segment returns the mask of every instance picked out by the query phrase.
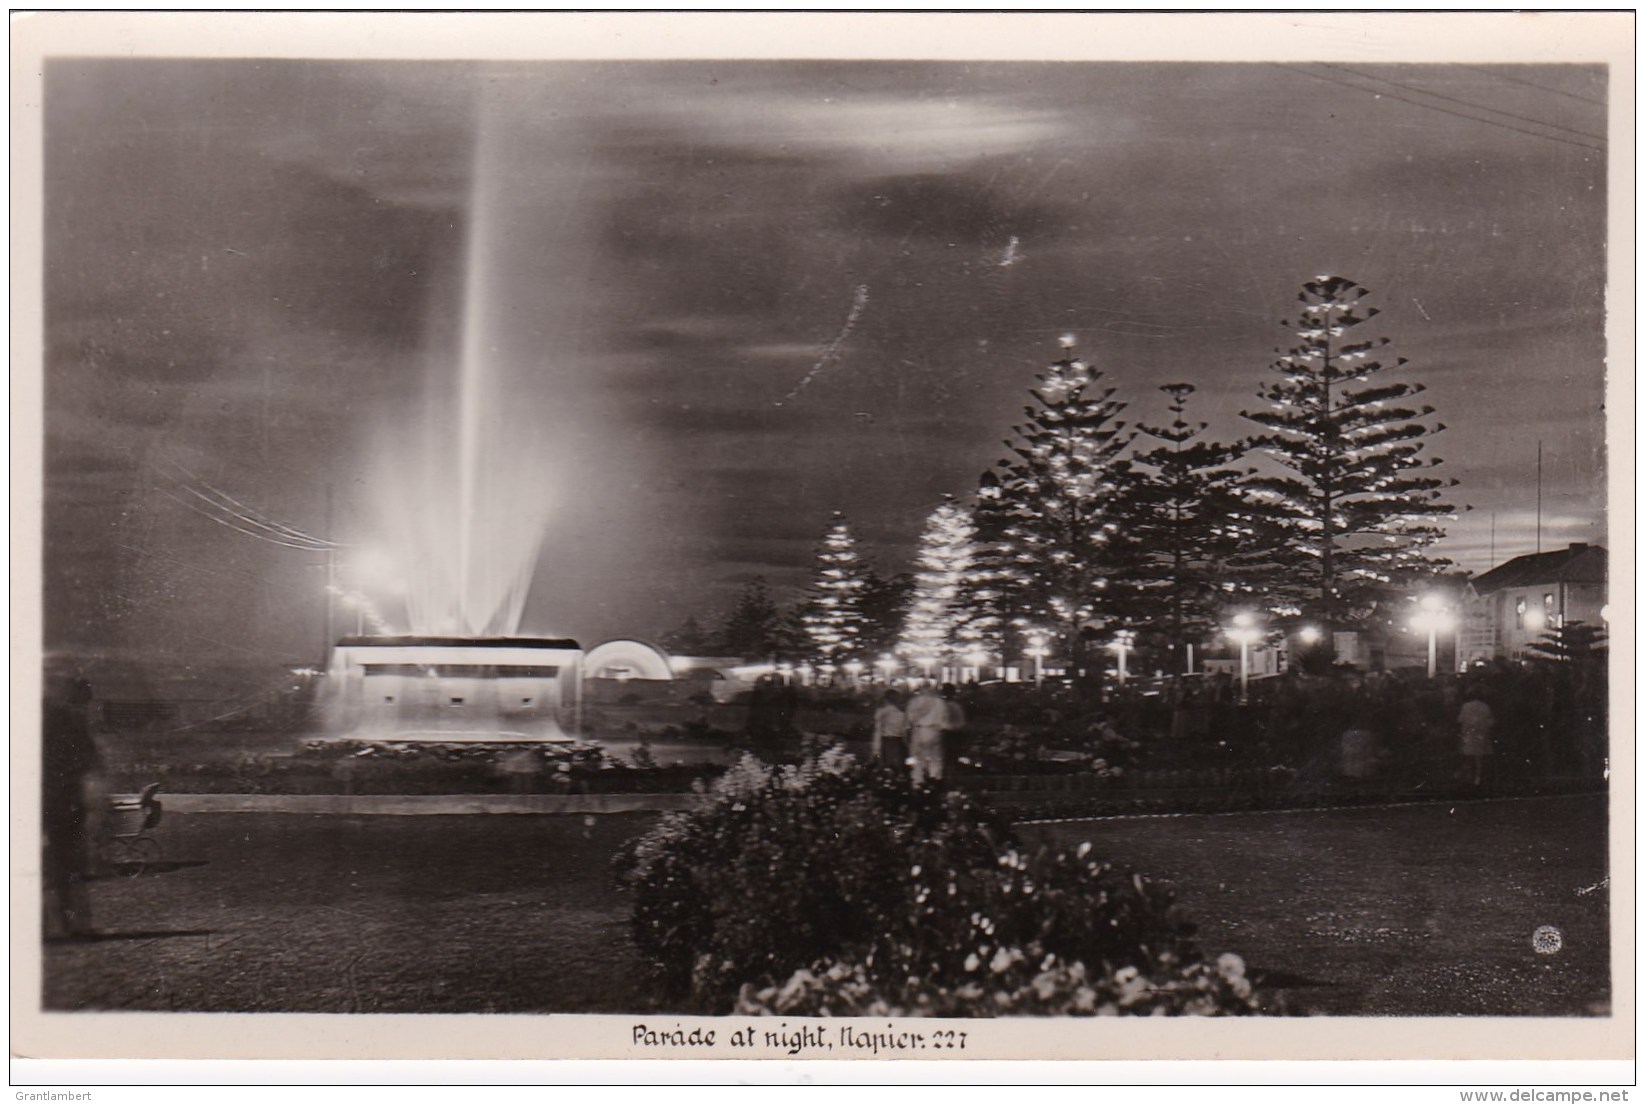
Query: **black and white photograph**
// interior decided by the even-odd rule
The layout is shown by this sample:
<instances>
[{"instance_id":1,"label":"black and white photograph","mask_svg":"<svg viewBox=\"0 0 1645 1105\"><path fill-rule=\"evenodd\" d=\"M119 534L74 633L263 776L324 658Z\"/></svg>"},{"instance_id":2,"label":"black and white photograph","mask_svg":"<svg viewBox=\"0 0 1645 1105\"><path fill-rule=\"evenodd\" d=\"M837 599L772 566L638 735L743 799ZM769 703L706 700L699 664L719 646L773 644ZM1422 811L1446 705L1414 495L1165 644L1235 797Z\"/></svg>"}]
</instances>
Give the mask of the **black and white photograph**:
<instances>
[{"instance_id":1,"label":"black and white photograph","mask_svg":"<svg viewBox=\"0 0 1645 1105\"><path fill-rule=\"evenodd\" d=\"M897 16L971 34L973 50L820 57L736 48L644 56L560 56L551 13L508 57L470 55L459 35L488 16L446 16L420 57L274 49L45 50L37 84L38 356L15 369L38 376L37 471L13 470L14 507L38 530L38 627L13 683L40 711L12 743L20 809L40 828L12 857L38 876L20 912L34 1007L66 1055L99 1053L111 1014L329 1014L344 1026L379 1014L570 1015L608 1026L591 1058L997 1059L996 1029L1028 1058L1097 1056L1096 1017L1287 1027L1302 1018L1550 1024L1548 1040L1608 1039L1633 1013L1613 920L1616 802L1632 803L1633 746L1613 707L1612 641L1632 649L1632 521L1608 489L1634 447L1608 371L1630 373L1632 299L1616 299L1616 166L1618 89L1632 101L1631 14L1569 15L1544 50L1434 52L1426 13L1404 17L1421 50L1358 48L1353 30L1215 59L1206 16L1151 15L1156 52L1103 57L1104 14L1041 16L1032 43L992 56L974 15ZM366 43L389 14L348 17ZM320 39L327 16L281 16Z\"/></svg>"}]
</instances>

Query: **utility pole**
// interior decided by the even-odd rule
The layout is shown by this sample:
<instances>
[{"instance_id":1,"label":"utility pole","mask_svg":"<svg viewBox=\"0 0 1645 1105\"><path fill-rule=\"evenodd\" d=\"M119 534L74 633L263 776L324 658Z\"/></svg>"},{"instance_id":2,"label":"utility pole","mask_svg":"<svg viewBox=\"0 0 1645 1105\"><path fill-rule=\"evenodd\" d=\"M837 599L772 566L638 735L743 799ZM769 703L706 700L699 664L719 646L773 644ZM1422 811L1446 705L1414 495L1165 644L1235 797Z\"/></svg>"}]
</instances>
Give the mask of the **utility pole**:
<instances>
[{"instance_id":1,"label":"utility pole","mask_svg":"<svg viewBox=\"0 0 1645 1105\"><path fill-rule=\"evenodd\" d=\"M329 668L330 651L336 641L335 626L336 548L333 542L334 510L334 485L328 481L325 488L325 538L327 545L325 552L324 621L324 635L322 658L322 667Z\"/></svg>"},{"instance_id":2,"label":"utility pole","mask_svg":"<svg viewBox=\"0 0 1645 1105\"><path fill-rule=\"evenodd\" d=\"M1542 499L1543 460L1542 442L1539 438L1537 445L1537 471L1536 494L1536 553L1540 555L1541 549Z\"/></svg>"}]
</instances>

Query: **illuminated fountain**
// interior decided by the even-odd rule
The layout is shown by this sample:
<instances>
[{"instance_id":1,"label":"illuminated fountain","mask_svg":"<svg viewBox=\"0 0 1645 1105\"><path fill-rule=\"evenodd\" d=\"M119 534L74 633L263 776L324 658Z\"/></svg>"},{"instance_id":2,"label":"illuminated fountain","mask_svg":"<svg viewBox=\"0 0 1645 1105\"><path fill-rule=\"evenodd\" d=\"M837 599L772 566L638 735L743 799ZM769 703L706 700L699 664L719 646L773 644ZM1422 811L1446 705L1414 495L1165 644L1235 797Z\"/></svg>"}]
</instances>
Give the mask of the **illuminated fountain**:
<instances>
[{"instance_id":1,"label":"illuminated fountain","mask_svg":"<svg viewBox=\"0 0 1645 1105\"><path fill-rule=\"evenodd\" d=\"M422 388L407 388L402 413L381 429L371 487L410 634L344 637L333 650L322 708L326 732L333 737L377 741L561 741L575 728L581 684L581 649L573 640L519 635L556 491L576 480L573 434L578 419L590 420L573 368L588 247L586 221L578 210L580 178L555 181L541 164L578 163L579 136L562 115L528 111L505 82L485 82L470 187L462 281L460 315L428 365Z\"/></svg>"},{"instance_id":2,"label":"illuminated fountain","mask_svg":"<svg viewBox=\"0 0 1645 1105\"><path fill-rule=\"evenodd\" d=\"M327 682L326 728L331 734L351 740L473 742L538 742L567 740L580 706L582 652L575 641L513 637L406 637L345 637L335 648Z\"/></svg>"}]
</instances>

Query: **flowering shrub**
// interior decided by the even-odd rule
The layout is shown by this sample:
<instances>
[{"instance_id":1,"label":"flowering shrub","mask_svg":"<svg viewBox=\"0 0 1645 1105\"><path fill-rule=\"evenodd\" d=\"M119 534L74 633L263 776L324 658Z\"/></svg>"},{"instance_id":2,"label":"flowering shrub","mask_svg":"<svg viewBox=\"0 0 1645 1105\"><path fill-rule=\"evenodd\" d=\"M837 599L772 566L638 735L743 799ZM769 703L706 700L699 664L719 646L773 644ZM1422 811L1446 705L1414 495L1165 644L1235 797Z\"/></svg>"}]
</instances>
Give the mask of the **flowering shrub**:
<instances>
[{"instance_id":1,"label":"flowering shrub","mask_svg":"<svg viewBox=\"0 0 1645 1105\"><path fill-rule=\"evenodd\" d=\"M360 794L487 794L506 787L523 771L527 776L527 793L678 793L691 791L696 782L723 770L712 763L636 766L608 754L597 743L542 745L534 743L317 740L305 744L297 755L247 754L201 762L134 762L113 764L107 772L110 785L136 790L150 781L161 780L168 791L185 793Z\"/></svg>"},{"instance_id":2,"label":"flowering shrub","mask_svg":"<svg viewBox=\"0 0 1645 1105\"><path fill-rule=\"evenodd\" d=\"M965 753L956 759L961 768L992 775L1077 775L1089 778L1117 780L1125 774L1125 768L1088 749L1052 748L1045 732L1009 724L993 732L977 734L967 741ZM1130 748L1120 747L1118 753L1131 759ZM1133 748L1135 742L1124 742Z\"/></svg>"},{"instance_id":3,"label":"flowering shrub","mask_svg":"<svg viewBox=\"0 0 1645 1105\"><path fill-rule=\"evenodd\" d=\"M542 742L444 741L333 739L310 739L302 745L302 758L313 761L328 762L347 758L405 762L468 762L491 763L522 749L530 750L554 762L564 762L597 767L605 757L599 744L578 742L551 744Z\"/></svg>"},{"instance_id":4,"label":"flowering shrub","mask_svg":"<svg viewBox=\"0 0 1645 1105\"><path fill-rule=\"evenodd\" d=\"M1161 1012L1250 1011L1244 974L1205 966L1167 892L1145 878L1091 858L1089 844L1071 852L1021 849L1005 822L958 793L912 788L903 778L830 751L794 766L771 768L747 756L714 785L705 808L668 816L619 856L618 871L635 896L631 921L635 943L668 993L712 1012L739 1006L776 1012L876 1010L963 1013L1080 1011Z\"/></svg>"},{"instance_id":5,"label":"flowering shrub","mask_svg":"<svg viewBox=\"0 0 1645 1105\"><path fill-rule=\"evenodd\" d=\"M861 962L835 961L813 970L801 969L783 983L759 989L745 985L733 1011L741 1015L892 1017L917 1016L958 1017L984 1015L1104 1016L1109 1015L1220 1015L1257 1013L1259 1009L1241 957L1224 953L1214 964L1199 962L1183 964L1165 955L1151 978L1130 965L1108 974L1092 974L1082 962L1003 948L987 963L968 957L967 979L957 985L914 977L879 984Z\"/></svg>"}]
</instances>

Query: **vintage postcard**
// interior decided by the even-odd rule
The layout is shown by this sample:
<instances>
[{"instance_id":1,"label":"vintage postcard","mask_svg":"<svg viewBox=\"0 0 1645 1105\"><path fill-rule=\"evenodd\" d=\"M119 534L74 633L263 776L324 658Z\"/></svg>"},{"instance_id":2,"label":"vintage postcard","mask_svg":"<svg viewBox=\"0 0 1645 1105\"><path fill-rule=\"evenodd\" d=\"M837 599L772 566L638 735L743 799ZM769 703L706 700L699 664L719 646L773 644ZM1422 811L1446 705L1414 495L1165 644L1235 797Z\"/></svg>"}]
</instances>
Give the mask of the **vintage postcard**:
<instances>
[{"instance_id":1,"label":"vintage postcard","mask_svg":"<svg viewBox=\"0 0 1645 1105\"><path fill-rule=\"evenodd\" d=\"M33 1058L1128 1059L1625 1059L1633 1045L1632 14L44 14L13 20L13 1054Z\"/></svg>"}]
</instances>

